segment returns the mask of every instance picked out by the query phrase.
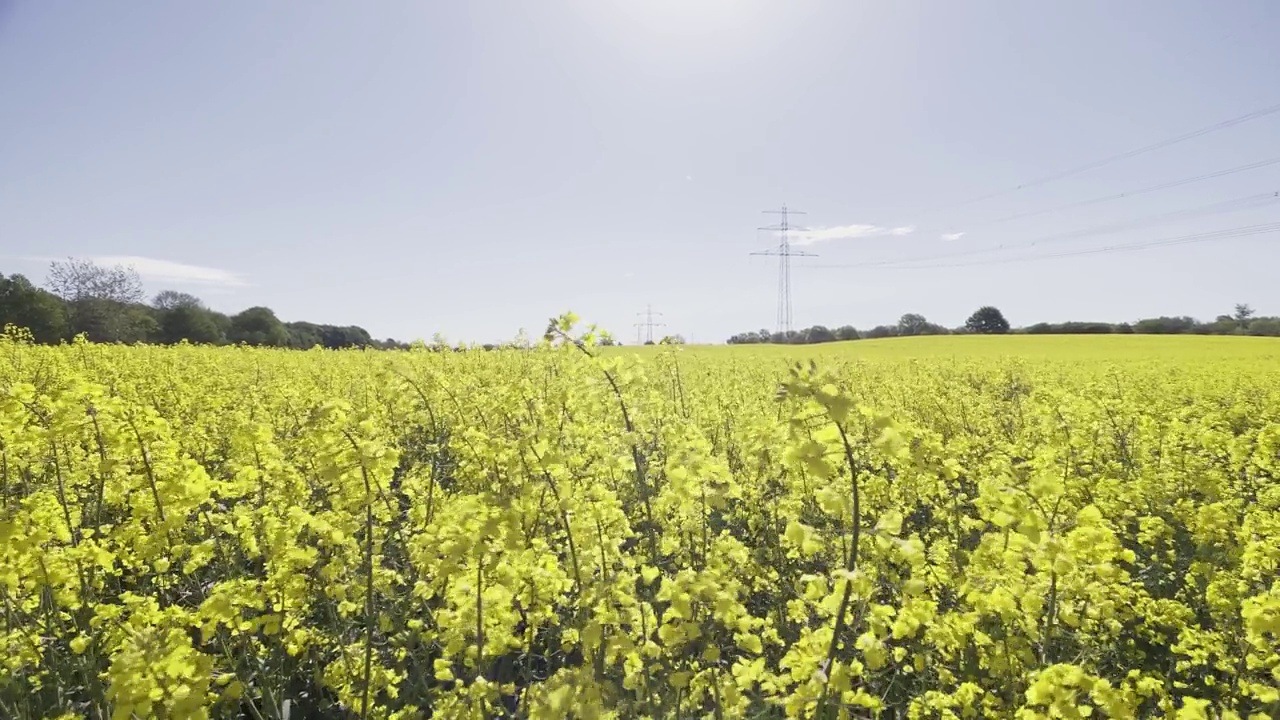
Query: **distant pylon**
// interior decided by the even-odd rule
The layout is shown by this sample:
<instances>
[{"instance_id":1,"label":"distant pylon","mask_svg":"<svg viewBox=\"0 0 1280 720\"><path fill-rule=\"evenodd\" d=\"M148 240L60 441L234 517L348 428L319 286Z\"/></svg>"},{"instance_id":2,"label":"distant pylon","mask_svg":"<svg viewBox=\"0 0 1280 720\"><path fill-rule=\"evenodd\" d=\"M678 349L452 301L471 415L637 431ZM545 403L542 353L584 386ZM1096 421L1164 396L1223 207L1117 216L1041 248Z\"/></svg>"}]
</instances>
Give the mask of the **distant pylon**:
<instances>
[{"instance_id":1,"label":"distant pylon","mask_svg":"<svg viewBox=\"0 0 1280 720\"><path fill-rule=\"evenodd\" d=\"M781 219L779 224L759 229L773 231L779 233L779 242L777 246L768 250L750 253L754 255L779 256L779 266L777 310L776 328L778 332L790 334L793 329L791 287L790 258L796 256L816 257L816 254L792 248L789 241L790 223L790 215L801 215L806 213L801 211L791 210L785 204L778 210L766 210L765 213L781 215Z\"/></svg>"},{"instance_id":2,"label":"distant pylon","mask_svg":"<svg viewBox=\"0 0 1280 720\"><path fill-rule=\"evenodd\" d=\"M647 305L645 311L636 315L645 318L643 322L636 323L638 344L647 344L653 342L653 328L658 327L665 327L664 323L654 321L654 316L661 317L662 313L653 311L651 305Z\"/></svg>"}]
</instances>

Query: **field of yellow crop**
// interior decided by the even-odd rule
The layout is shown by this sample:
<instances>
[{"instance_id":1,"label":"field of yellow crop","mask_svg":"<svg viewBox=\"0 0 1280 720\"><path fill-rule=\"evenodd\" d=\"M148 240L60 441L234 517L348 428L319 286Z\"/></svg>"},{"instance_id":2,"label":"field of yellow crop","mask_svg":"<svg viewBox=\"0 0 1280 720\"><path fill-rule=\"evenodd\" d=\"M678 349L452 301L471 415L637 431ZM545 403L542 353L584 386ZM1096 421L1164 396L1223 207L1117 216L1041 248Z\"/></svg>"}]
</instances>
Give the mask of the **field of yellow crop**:
<instances>
[{"instance_id":1,"label":"field of yellow crop","mask_svg":"<svg viewBox=\"0 0 1280 720\"><path fill-rule=\"evenodd\" d=\"M853 342L815 348L599 348L566 317L552 342L527 350L455 352L290 351L206 347L34 346L13 335L0 340L0 717L488 718L493 717L1280 718L1280 342L1257 338L969 337Z\"/></svg>"}]
</instances>

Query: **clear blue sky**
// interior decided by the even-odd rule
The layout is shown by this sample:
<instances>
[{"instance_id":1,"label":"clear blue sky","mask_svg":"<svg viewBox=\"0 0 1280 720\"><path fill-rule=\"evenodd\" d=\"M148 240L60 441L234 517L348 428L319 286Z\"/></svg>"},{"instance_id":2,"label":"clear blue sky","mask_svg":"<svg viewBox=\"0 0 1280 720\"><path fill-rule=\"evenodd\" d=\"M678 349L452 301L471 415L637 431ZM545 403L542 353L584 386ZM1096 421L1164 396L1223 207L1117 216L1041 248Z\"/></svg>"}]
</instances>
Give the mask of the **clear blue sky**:
<instances>
[{"instance_id":1,"label":"clear blue sky","mask_svg":"<svg viewBox=\"0 0 1280 720\"><path fill-rule=\"evenodd\" d=\"M1087 2L809 2L698 0L487 2L86 2L82 0L0 1L0 270L43 278L48 257L132 258L151 290L186 289L222 311L269 305L284 319L363 325L378 337L496 340L543 328L546 318L569 308L631 340L637 313L651 302L674 331L703 342L774 324L776 264L747 254L773 243L756 229L781 202L807 211L805 248L822 256L795 263L795 323L869 327L911 311L956 326L979 304L998 304L1014 324L1071 319L1127 320L1157 314L1216 315L1248 301L1261 313L1280 314L1280 234L1131 252L913 270L816 267L942 255L1020 242L1280 191L1280 164L1107 203L992 225L991 220L1280 156L1280 113L1057 181L968 204L956 203L1280 103L1280 4L1270 0ZM1070 251L1280 221L1280 201L1248 207L971 257L973 261Z\"/></svg>"}]
</instances>

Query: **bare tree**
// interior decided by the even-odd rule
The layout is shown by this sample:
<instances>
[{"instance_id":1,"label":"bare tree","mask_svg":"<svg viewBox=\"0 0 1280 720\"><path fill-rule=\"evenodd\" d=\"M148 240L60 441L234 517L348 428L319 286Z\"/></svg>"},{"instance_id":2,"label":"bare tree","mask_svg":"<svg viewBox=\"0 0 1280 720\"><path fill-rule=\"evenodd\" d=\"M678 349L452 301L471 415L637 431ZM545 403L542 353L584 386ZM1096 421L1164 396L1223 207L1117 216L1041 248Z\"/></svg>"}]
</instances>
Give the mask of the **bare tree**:
<instances>
[{"instance_id":1,"label":"bare tree","mask_svg":"<svg viewBox=\"0 0 1280 720\"><path fill-rule=\"evenodd\" d=\"M87 259L68 258L64 261L51 262L47 283L49 290L70 303L85 300L104 300L127 304L142 302L144 291L140 276L133 268L120 265L105 267Z\"/></svg>"},{"instance_id":2,"label":"bare tree","mask_svg":"<svg viewBox=\"0 0 1280 720\"><path fill-rule=\"evenodd\" d=\"M145 295L140 277L134 269L122 266L104 267L85 259L70 258L51 263L47 283L49 290L66 302L72 333L82 333L94 342L133 342L145 340L155 329L155 321L140 304Z\"/></svg>"}]
</instances>

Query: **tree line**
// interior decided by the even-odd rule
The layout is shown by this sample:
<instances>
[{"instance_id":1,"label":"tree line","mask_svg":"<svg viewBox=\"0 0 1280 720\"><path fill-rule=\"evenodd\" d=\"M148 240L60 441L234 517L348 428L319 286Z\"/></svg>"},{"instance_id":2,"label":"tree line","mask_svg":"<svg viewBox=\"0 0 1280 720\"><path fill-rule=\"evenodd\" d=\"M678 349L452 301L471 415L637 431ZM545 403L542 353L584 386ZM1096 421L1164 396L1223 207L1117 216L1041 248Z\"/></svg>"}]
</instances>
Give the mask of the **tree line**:
<instances>
[{"instance_id":1,"label":"tree line","mask_svg":"<svg viewBox=\"0 0 1280 720\"><path fill-rule=\"evenodd\" d=\"M21 274L0 277L0 328L10 325L26 328L36 342L54 344L82 335L94 342L176 344L184 341L197 344L236 344L307 349L318 346L329 348L409 348L408 344L391 339L375 340L363 327L281 321L270 308L257 306L229 315L208 308L197 296L167 289L148 301L138 272L125 266L106 267L81 258L52 262L44 287L37 286ZM976 310L961 327L950 328L928 321L922 314L906 313L894 324L859 330L847 324L833 329L820 325L789 333L764 330L736 334L728 339L728 344L809 344L861 339L950 334L1190 334L1280 336L1280 317L1258 316L1250 306L1240 303L1232 314L1219 315L1210 323L1186 316L1149 318L1130 323L1086 322L1040 323L1014 329L999 309L988 305ZM664 337L662 344L683 344L681 336ZM442 338L429 347L445 346Z\"/></svg>"},{"instance_id":2,"label":"tree line","mask_svg":"<svg viewBox=\"0 0 1280 720\"><path fill-rule=\"evenodd\" d=\"M924 316L914 313L904 314L895 325L882 325L861 331L848 324L834 329L819 325L788 333L765 330L735 334L726 341L730 344L810 344L849 340L926 335L970 334L1172 334L1233 335L1280 337L1280 316L1258 316L1248 304L1237 304L1233 314L1218 315L1213 322L1202 322L1189 316L1146 318L1131 323L1087 322L1038 323L1014 329L997 307L985 306L974 312L961 327L949 328L928 321Z\"/></svg>"},{"instance_id":3,"label":"tree line","mask_svg":"<svg viewBox=\"0 0 1280 720\"><path fill-rule=\"evenodd\" d=\"M230 316L207 307L197 296L167 289L147 301L141 279L134 269L122 266L106 267L81 258L52 262L44 287L37 286L21 274L0 275L0 328L10 325L26 328L36 342L53 344L82 335L94 342L176 344L184 341L201 344L239 344L306 349L318 346L329 348L368 347L408 347L392 339L375 341L363 327L281 321L270 308L255 306Z\"/></svg>"}]
</instances>

